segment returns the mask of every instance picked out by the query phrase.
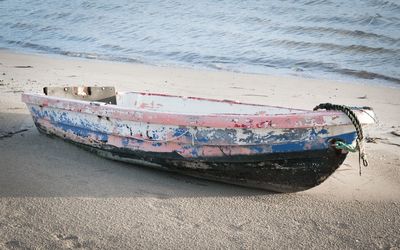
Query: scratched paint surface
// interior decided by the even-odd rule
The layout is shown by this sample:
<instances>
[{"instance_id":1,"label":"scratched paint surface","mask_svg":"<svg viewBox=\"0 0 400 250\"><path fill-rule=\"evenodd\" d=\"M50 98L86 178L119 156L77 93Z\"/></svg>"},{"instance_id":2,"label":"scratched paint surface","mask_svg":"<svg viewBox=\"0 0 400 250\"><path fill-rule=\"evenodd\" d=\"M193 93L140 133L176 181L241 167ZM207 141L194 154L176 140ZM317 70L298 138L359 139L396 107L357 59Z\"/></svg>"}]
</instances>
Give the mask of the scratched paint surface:
<instances>
[{"instance_id":1,"label":"scratched paint surface","mask_svg":"<svg viewBox=\"0 0 400 250\"><path fill-rule=\"evenodd\" d=\"M87 101L34 94L23 94L22 99L27 105L39 131L66 139L108 158L182 173L193 176L251 187L256 187L281 192L292 192L304 190L318 185L337 169L346 157L346 152L339 152L331 148L332 139L353 143L356 136L354 128L347 116L340 112L324 111L315 112L311 111L242 103L234 101L224 101L190 97L171 96L160 94L130 92L116 94L117 105L100 102ZM373 113L355 110L361 123L374 123Z\"/></svg>"},{"instance_id":2,"label":"scratched paint surface","mask_svg":"<svg viewBox=\"0 0 400 250\"><path fill-rule=\"evenodd\" d=\"M243 105L239 103L222 102L223 115L204 115L172 114L167 112L178 108L172 104L165 108L166 100L164 96L140 98L136 95L130 94L124 101L122 95L116 98L126 106L131 103L134 108L118 110L118 105L106 105L102 103L94 103L29 94L23 96L23 100L27 103L35 123L43 128L49 133L87 145L100 148L108 146L138 151L161 153L176 153L186 158L219 157L239 155L252 155L274 153L299 152L303 151L325 149L329 147L331 139L339 139L351 144L355 138L355 132L353 126L343 114L332 112L311 112L258 105ZM268 121L266 126L236 124L240 121L263 119ZM217 102L199 99L193 99L197 103L202 100L206 105L214 105L214 110ZM226 122L226 127L216 126L203 126L222 123ZM262 113L263 108L270 112L269 116ZM293 124L293 128L286 128L286 124ZM189 99L178 99L183 103ZM215 121L206 123L207 118ZM234 114L238 109L241 114ZM158 109L164 112L153 112ZM200 111L197 106L195 113ZM234 106L244 106L239 109Z\"/></svg>"}]
</instances>

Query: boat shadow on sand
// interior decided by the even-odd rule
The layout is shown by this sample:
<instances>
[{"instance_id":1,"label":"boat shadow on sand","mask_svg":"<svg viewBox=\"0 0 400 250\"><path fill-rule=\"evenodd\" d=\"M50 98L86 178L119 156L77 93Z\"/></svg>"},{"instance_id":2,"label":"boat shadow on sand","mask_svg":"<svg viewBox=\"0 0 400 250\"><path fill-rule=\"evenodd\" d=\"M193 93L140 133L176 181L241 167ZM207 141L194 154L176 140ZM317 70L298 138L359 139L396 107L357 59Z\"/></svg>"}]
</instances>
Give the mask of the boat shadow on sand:
<instances>
[{"instance_id":1,"label":"boat shadow on sand","mask_svg":"<svg viewBox=\"0 0 400 250\"><path fill-rule=\"evenodd\" d=\"M247 188L204 180L163 171L105 159L60 139L40 134L35 127L29 114L0 113L0 150L1 154L0 197L108 197L112 198L123 197L154 197L164 199L179 197L214 197L251 196L277 194L267 191Z\"/></svg>"}]
</instances>

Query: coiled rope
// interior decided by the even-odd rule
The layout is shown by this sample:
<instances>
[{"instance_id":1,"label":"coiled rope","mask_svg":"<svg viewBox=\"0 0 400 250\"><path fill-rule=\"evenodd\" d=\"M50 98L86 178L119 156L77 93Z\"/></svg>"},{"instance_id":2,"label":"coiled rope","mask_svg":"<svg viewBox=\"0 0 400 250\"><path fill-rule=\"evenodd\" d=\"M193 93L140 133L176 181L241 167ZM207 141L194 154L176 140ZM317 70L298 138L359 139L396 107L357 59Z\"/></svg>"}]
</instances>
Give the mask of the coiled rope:
<instances>
[{"instance_id":1,"label":"coiled rope","mask_svg":"<svg viewBox=\"0 0 400 250\"><path fill-rule=\"evenodd\" d=\"M357 134L356 145L355 149L353 146L340 141L335 142L334 146L338 149L343 149L352 152L356 152L358 149L359 155L359 173L361 176L361 160L365 167L368 166L368 162L367 157L365 152L364 141L364 137L362 128L361 124L356 115L352 109L372 109L369 107L364 107L360 108L350 107L343 105L339 105L328 103L323 103L316 106L313 110L315 111L320 109L331 110L336 110L341 111L347 115L351 121L355 128Z\"/></svg>"}]
</instances>

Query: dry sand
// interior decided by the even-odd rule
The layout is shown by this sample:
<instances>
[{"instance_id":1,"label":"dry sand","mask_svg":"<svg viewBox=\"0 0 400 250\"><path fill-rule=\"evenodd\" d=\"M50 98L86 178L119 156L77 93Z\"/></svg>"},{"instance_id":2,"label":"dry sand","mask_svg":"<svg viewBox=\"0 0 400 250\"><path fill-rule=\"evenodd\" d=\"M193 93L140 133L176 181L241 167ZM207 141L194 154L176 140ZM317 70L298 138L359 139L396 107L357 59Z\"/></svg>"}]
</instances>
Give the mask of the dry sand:
<instances>
[{"instance_id":1,"label":"dry sand","mask_svg":"<svg viewBox=\"0 0 400 250\"><path fill-rule=\"evenodd\" d=\"M252 248L368 248L400 249L400 139L398 135L400 128L400 89L290 77L281 77L151 66L33 55L19 54L3 50L0 54L0 249L33 248ZM19 99L23 91L39 92L43 86L75 84L115 85L119 90L134 90L228 99L310 109L322 102L373 106L381 122L369 132L376 142L367 144L370 166L363 169L363 175L358 177L358 160L355 154L350 155L340 169L322 185L305 192L290 194L275 194L176 175L103 159L60 140L50 138L38 133L25 106Z\"/></svg>"}]
</instances>

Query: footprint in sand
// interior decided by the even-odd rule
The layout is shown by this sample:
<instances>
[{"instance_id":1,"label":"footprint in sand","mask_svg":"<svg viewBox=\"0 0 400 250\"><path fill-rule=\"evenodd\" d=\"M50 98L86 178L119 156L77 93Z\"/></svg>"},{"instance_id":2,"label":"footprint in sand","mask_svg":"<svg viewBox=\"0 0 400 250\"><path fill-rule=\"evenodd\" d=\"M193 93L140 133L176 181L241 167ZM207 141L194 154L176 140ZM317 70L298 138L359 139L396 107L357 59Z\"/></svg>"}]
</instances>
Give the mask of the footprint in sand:
<instances>
[{"instance_id":1,"label":"footprint in sand","mask_svg":"<svg viewBox=\"0 0 400 250\"><path fill-rule=\"evenodd\" d=\"M6 242L5 245L7 249L27 249L27 248L23 242L16 240L13 240Z\"/></svg>"},{"instance_id":2,"label":"footprint in sand","mask_svg":"<svg viewBox=\"0 0 400 250\"><path fill-rule=\"evenodd\" d=\"M62 248L82 248L83 246L81 242L80 244L79 237L75 235L69 235L59 234L55 235L55 237L62 242Z\"/></svg>"}]
</instances>

